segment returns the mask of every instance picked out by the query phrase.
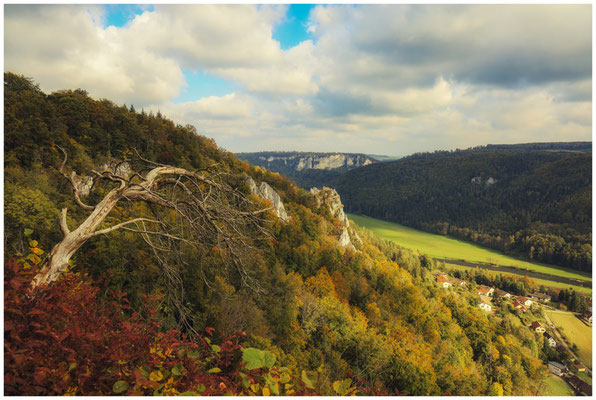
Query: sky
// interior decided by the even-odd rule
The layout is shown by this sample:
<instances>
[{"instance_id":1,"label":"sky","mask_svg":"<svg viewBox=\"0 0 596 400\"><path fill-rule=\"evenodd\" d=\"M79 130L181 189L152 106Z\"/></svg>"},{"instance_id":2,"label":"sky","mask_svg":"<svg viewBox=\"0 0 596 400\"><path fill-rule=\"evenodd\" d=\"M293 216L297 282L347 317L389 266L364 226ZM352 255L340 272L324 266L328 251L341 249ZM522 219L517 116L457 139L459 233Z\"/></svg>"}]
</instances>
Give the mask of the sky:
<instances>
[{"instance_id":1,"label":"sky","mask_svg":"<svg viewBox=\"0 0 596 400\"><path fill-rule=\"evenodd\" d=\"M4 5L4 69L33 78L45 92L82 87L94 98L106 98L118 104L134 105L137 110L160 112L178 124L193 124L200 134L214 138L220 147L235 152L275 150L360 152L370 154L403 155L424 151L460 149L486 144L592 140L592 5L154 5L110 5Z\"/></svg>"}]
</instances>

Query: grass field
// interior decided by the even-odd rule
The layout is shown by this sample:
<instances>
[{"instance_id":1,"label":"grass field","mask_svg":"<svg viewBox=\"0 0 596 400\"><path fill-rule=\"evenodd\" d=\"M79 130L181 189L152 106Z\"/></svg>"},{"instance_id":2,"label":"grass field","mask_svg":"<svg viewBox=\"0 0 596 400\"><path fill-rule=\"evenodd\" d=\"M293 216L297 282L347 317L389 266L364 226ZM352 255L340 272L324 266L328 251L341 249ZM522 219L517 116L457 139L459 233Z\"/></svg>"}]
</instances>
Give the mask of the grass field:
<instances>
[{"instance_id":1,"label":"grass field","mask_svg":"<svg viewBox=\"0 0 596 400\"><path fill-rule=\"evenodd\" d=\"M591 290L590 288L553 281L536 278L531 278L535 281L540 285L542 285L559 289L569 289L570 287L581 293L591 294ZM462 270L460 271L476 269L474 268L460 265L445 263L445 266L449 269ZM485 271L489 274L498 274L503 272L489 271ZM511 274L509 273L503 273L506 274Z\"/></svg>"},{"instance_id":2,"label":"grass field","mask_svg":"<svg viewBox=\"0 0 596 400\"><path fill-rule=\"evenodd\" d=\"M349 218L357 224L370 230L382 238L393 241L406 248L417 250L432 257L457 260L464 260L472 262L489 263L506 266L512 266L559 276L592 281L591 274L576 271L538 263L533 263L517 259L483 247L449 237L424 232L398 224L364 216L348 214ZM547 286L560 287L552 284L557 282L544 281L550 284ZM586 288L581 288L583 292L591 292Z\"/></svg>"},{"instance_id":3,"label":"grass field","mask_svg":"<svg viewBox=\"0 0 596 400\"><path fill-rule=\"evenodd\" d=\"M572 388L561 378L551 374L545 381L542 388L542 393L540 393L540 396L573 396L574 392Z\"/></svg>"},{"instance_id":4,"label":"grass field","mask_svg":"<svg viewBox=\"0 0 596 400\"><path fill-rule=\"evenodd\" d=\"M575 344L578 346L578 356L583 363L591 369L592 363L592 328L588 326L572 314L566 313L549 312L547 311L550 318L560 331L567 339L568 345Z\"/></svg>"}]
</instances>

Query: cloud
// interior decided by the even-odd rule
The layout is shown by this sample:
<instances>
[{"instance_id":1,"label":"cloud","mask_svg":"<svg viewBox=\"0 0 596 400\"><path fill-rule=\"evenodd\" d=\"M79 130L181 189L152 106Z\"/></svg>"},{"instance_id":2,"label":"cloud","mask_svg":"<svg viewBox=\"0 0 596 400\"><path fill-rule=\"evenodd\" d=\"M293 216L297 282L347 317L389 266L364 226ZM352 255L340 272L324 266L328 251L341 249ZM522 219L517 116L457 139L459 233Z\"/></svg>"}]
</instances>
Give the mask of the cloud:
<instances>
[{"instance_id":1,"label":"cloud","mask_svg":"<svg viewBox=\"0 0 596 400\"><path fill-rule=\"evenodd\" d=\"M5 6L5 69L33 77L45 91L81 87L92 95L161 112L179 123L190 123L231 151L282 150L344 151L397 154L439 149L463 148L488 143L508 143L553 140L590 140L592 128L591 102L592 80L591 5L466 5L462 6L400 5L318 6L312 9L307 26L313 38L285 51L273 37L274 27L285 22L287 6L161 5L136 16L125 26L104 28L102 6ZM224 96L209 96L177 104L172 102L185 85L182 70L197 71L234 83L235 92Z\"/></svg>"}]
</instances>

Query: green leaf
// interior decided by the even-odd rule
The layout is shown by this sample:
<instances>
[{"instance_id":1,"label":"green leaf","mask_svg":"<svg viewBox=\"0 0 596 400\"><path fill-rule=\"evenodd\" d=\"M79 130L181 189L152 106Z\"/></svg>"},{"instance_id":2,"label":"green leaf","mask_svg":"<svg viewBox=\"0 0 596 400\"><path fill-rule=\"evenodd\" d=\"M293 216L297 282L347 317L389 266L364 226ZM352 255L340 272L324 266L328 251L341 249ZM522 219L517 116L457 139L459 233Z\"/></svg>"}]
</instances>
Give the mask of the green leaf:
<instances>
[{"instance_id":1,"label":"green leaf","mask_svg":"<svg viewBox=\"0 0 596 400\"><path fill-rule=\"evenodd\" d=\"M29 246L32 248L34 248L38 246L38 242L36 240L32 240L29 242Z\"/></svg>"},{"instance_id":2,"label":"green leaf","mask_svg":"<svg viewBox=\"0 0 596 400\"><path fill-rule=\"evenodd\" d=\"M182 348L178 350L177 354L179 358L183 358L187 353L187 350L184 348Z\"/></svg>"},{"instance_id":3,"label":"green leaf","mask_svg":"<svg viewBox=\"0 0 596 400\"><path fill-rule=\"evenodd\" d=\"M265 351L254 348L246 348L242 350L243 352L243 356L242 361L246 363L246 369L250 370L260 368L266 367L270 368L274 365L276 360L276 356L272 353L268 351Z\"/></svg>"},{"instance_id":4,"label":"green leaf","mask_svg":"<svg viewBox=\"0 0 596 400\"><path fill-rule=\"evenodd\" d=\"M242 350L243 354L242 360L246 365L246 369L250 370L259 368L263 367L264 363L262 352L261 350L254 348L246 348Z\"/></svg>"},{"instance_id":5,"label":"green leaf","mask_svg":"<svg viewBox=\"0 0 596 400\"><path fill-rule=\"evenodd\" d=\"M68 372L69 372L77 368L78 367L78 363L71 363L69 366Z\"/></svg>"},{"instance_id":6,"label":"green leaf","mask_svg":"<svg viewBox=\"0 0 596 400\"><path fill-rule=\"evenodd\" d=\"M276 358L275 354L272 353L267 351L263 351L264 366L267 367L271 367L275 364Z\"/></svg>"},{"instance_id":7,"label":"green leaf","mask_svg":"<svg viewBox=\"0 0 596 400\"><path fill-rule=\"evenodd\" d=\"M301 374L301 378L306 387L310 389L314 389L315 387L315 385L306 372L306 371L303 370Z\"/></svg>"},{"instance_id":8,"label":"green leaf","mask_svg":"<svg viewBox=\"0 0 596 400\"><path fill-rule=\"evenodd\" d=\"M187 392L180 393L179 396L197 396L198 394L197 392L191 391L185 391Z\"/></svg>"},{"instance_id":9,"label":"green leaf","mask_svg":"<svg viewBox=\"0 0 596 400\"><path fill-rule=\"evenodd\" d=\"M119 394L117 393L122 393L128 390L129 386L127 382L122 380L115 382L113 386L113 392Z\"/></svg>"},{"instance_id":10,"label":"green leaf","mask_svg":"<svg viewBox=\"0 0 596 400\"><path fill-rule=\"evenodd\" d=\"M25 228L24 230L24 234L27 238L28 237L34 233L33 229Z\"/></svg>"},{"instance_id":11,"label":"green leaf","mask_svg":"<svg viewBox=\"0 0 596 400\"><path fill-rule=\"evenodd\" d=\"M220 346L216 345L212 345L211 348L214 353L219 353L221 350Z\"/></svg>"},{"instance_id":12,"label":"green leaf","mask_svg":"<svg viewBox=\"0 0 596 400\"><path fill-rule=\"evenodd\" d=\"M151 371L145 366L144 366L140 367L140 369L142 378L147 379L149 378L149 375Z\"/></svg>"},{"instance_id":13,"label":"green leaf","mask_svg":"<svg viewBox=\"0 0 596 400\"><path fill-rule=\"evenodd\" d=\"M172 375L176 377L182 376L182 368L180 364L176 365L171 369L171 371Z\"/></svg>"},{"instance_id":14,"label":"green leaf","mask_svg":"<svg viewBox=\"0 0 596 400\"><path fill-rule=\"evenodd\" d=\"M222 372L221 368L215 367L207 371L209 374L213 374Z\"/></svg>"},{"instance_id":15,"label":"green leaf","mask_svg":"<svg viewBox=\"0 0 596 400\"><path fill-rule=\"evenodd\" d=\"M192 351L187 353L187 357L191 359L198 358L200 355L201 354L197 351Z\"/></svg>"},{"instance_id":16,"label":"green leaf","mask_svg":"<svg viewBox=\"0 0 596 400\"><path fill-rule=\"evenodd\" d=\"M199 384L196 389L199 393L201 393L205 391L206 389L205 385L201 384Z\"/></svg>"},{"instance_id":17,"label":"green leaf","mask_svg":"<svg viewBox=\"0 0 596 400\"><path fill-rule=\"evenodd\" d=\"M339 380L334 382L332 386L334 390L337 394L341 396L346 394L350 388L352 381L350 378L340 381Z\"/></svg>"},{"instance_id":18,"label":"green leaf","mask_svg":"<svg viewBox=\"0 0 596 400\"><path fill-rule=\"evenodd\" d=\"M283 372L280 376L280 381L283 385L284 384L289 382L291 378L289 374L287 372Z\"/></svg>"}]
</instances>

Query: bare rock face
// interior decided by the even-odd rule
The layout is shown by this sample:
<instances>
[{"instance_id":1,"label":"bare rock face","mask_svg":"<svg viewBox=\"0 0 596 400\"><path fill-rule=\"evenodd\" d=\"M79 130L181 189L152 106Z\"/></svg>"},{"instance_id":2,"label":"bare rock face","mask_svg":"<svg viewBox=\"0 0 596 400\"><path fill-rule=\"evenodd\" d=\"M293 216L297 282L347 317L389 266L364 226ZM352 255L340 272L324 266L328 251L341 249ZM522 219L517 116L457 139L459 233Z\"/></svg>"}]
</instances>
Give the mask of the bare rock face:
<instances>
[{"instance_id":1,"label":"bare rock face","mask_svg":"<svg viewBox=\"0 0 596 400\"><path fill-rule=\"evenodd\" d=\"M323 189L313 188L310 189L310 193L314 196L317 201L317 207L325 206L328 208L331 215L341 221L343 226L338 240L341 247L356 250L352 242L352 238L357 242L361 243L361 240L355 231L349 227L349 221L344 211L339 194L333 189L326 187L321 188Z\"/></svg>"},{"instance_id":2,"label":"bare rock face","mask_svg":"<svg viewBox=\"0 0 596 400\"><path fill-rule=\"evenodd\" d=\"M373 162L367 157L363 155L354 155L338 153L336 154L329 154L311 155L300 157L296 170L301 171L301 170L310 169L331 170L341 168L349 168L368 165Z\"/></svg>"},{"instance_id":3,"label":"bare rock face","mask_svg":"<svg viewBox=\"0 0 596 400\"><path fill-rule=\"evenodd\" d=\"M245 177L251 191L251 193L264 198L268 200L273 206L274 211L277 216L284 222L288 222L290 218L287 213L279 195L270 185L265 182L261 182L258 186L255 182L251 177Z\"/></svg>"}]
</instances>

